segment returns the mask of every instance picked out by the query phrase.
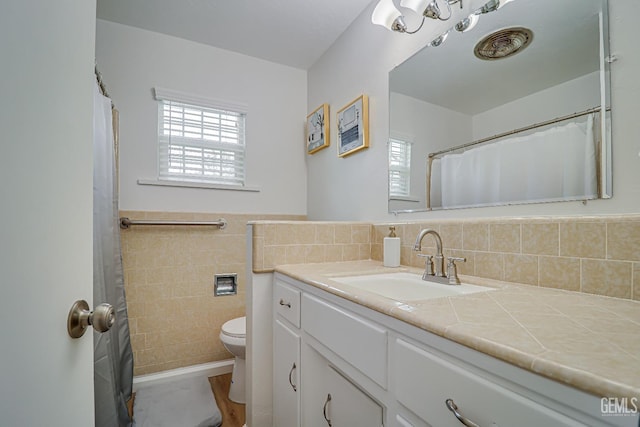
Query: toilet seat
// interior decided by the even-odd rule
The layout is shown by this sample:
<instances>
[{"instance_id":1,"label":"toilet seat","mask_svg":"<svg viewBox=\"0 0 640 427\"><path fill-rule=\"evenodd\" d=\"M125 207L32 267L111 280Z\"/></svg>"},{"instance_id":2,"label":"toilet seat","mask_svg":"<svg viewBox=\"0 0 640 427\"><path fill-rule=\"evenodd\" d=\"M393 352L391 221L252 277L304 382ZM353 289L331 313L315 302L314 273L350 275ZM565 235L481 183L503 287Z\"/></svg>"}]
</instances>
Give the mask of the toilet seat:
<instances>
[{"instance_id":1,"label":"toilet seat","mask_svg":"<svg viewBox=\"0 0 640 427\"><path fill-rule=\"evenodd\" d=\"M244 317L236 318L228 321L223 324L221 329L221 333L227 336L237 338L246 338L246 316Z\"/></svg>"}]
</instances>

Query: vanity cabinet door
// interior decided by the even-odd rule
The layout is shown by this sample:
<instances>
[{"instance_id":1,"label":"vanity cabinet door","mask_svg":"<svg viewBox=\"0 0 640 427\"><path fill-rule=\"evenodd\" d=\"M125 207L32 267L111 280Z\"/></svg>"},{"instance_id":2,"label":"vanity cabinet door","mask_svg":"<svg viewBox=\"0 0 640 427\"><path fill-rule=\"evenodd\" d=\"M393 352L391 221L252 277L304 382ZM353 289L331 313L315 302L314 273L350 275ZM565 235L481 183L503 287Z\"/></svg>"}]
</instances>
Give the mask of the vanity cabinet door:
<instances>
[{"instance_id":1,"label":"vanity cabinet door","mask_svg":"<svg viewBox=\"0 0 640 427\"><path fill-rule=\"evenodd\" d=\"M300 336L277 318L274 323L274 359L273 396L273 425L279 427L300 427L300 421Z\"/></svg>"},{"instance_id":2,"label":"vanity cabinet door","mask_svg":"<svg viewBox=\"0 0 640 427\"><path fill-rule=\"evenodd\" d=\"M322 396L323 401L321 409L322 417L325 419L324 426L338 427L378 427L383 426L383 409L379 404L332 367L328 364L325 382L325 392Z\"/></svg>"}]
</instances>

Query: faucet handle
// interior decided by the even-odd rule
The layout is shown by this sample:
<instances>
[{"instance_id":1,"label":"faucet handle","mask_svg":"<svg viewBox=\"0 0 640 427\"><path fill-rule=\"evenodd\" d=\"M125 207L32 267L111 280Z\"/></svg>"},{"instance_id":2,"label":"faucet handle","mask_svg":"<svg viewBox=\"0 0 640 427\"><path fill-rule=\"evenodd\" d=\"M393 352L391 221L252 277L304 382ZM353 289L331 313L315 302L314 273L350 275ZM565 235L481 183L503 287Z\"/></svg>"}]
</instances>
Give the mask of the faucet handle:
<instances>
[{"instance_id":1,"label":"faucet handle","mask_svg":"<svg viewBox=\"0 0 640 427\"><path fill-rule=\"evenodd\" d=\"M418 257L425 258L425 271L423 275L423 277L427 276L428 275L433 276L434 274L434 269L433 256L431 255L427 255L419 253L420 254L416 254Z\"/></svg>"},{"instance_id":2,"label":"faucet handle","mask_svg":"<svg viewBox=\"0 0 640 427\"><path fill-rule=\"evenodd\" d=\"M462 257L449 257L447 267L447 276L449 280L449 285L457 285L461 284L457 274L457 267L455 261L466 262L466 258Z\"/></svg>"}]
</instances>

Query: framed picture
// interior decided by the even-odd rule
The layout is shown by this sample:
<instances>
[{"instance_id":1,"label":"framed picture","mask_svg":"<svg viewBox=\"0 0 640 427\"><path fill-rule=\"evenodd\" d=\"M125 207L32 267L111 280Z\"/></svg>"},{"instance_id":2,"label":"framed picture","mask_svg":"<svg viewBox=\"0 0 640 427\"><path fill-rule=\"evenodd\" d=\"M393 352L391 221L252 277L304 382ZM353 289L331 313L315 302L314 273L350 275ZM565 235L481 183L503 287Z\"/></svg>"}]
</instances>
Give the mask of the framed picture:
<instances>
[{"instance_id":1,"label":"framed picture","mask_svg":"<svg viewBox=\"0 0 640 427\"><path fill-rule=\"evenodd\" d=\"M330 145L329 131L329 104L323 104L310 114L307 116L306 127L306 139L307 153L312 154Z\"/></svg>"},{"instance_id":2,"label":"framed picture","mask_svg":"<svg viewBox=\"0 0 640 427\"><path fill-rule=\"evenodd\" d=\"M344 157L369 147L369 126L368 97L365 95L361 95L337 112L337 123L338 131L337 133L338 157Z\"/></svg>"}]
</instances>

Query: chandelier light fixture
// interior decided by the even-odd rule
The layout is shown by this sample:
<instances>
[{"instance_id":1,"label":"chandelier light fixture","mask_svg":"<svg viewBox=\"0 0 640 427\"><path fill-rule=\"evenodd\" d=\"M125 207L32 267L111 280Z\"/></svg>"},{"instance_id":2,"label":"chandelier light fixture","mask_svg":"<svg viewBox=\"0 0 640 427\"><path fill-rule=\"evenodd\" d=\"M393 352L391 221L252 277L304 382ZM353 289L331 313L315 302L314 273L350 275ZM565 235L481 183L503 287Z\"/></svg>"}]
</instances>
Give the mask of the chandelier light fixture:
<instances>
[{"instance_id":1,"label":"chandelier light fixture","mask_svg":"<svg viewBox=\"0 0 640 427\"><path fill-rule=\"evenodd\" d=\"M437 20L446 21L453 16L451 5L459 4L461 9L463 8L462 0L400 0L400 8L408 9L413 13L423 17L420 25L414 30L408 29L402 12L396 6L393 0L379 0L372 14L372 23L383 26L391 31L408 34L414 34L420 30L424 24L426 18ZM457 31L462 32L470 31L478 22L480 15L498 10L506 4L514 0L489 0L486 4L476 11L456 24L454 27ZM436 38L428 45L436 47L443 43L449 32L447 31ZM447 12L443 17L438 1L446 6Z\"/></svg>"}]
</instances>

